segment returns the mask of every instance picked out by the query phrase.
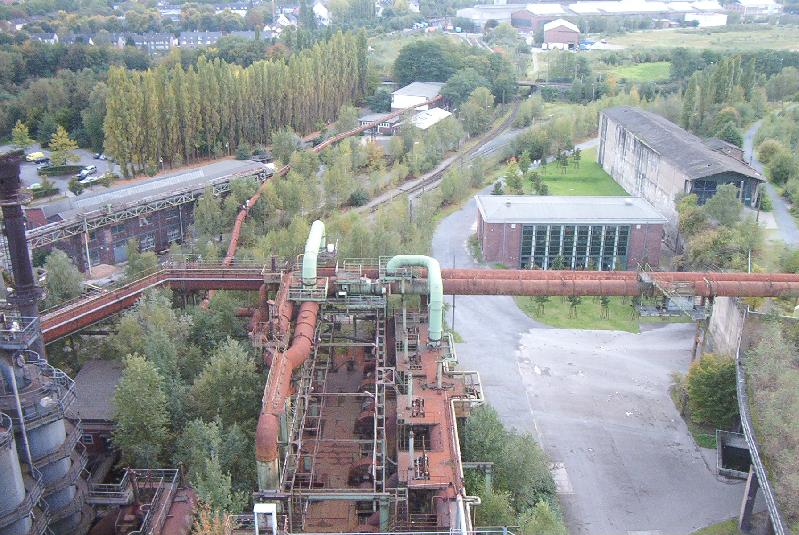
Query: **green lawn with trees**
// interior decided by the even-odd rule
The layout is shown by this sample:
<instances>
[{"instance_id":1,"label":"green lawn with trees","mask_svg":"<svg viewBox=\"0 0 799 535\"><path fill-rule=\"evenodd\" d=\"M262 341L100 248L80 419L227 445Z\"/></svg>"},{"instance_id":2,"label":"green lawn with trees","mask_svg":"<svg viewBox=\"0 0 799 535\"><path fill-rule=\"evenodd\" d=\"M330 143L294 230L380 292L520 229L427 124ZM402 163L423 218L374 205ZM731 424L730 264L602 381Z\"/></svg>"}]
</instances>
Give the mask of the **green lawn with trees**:
<instances>
[{"instance_id":1,"label":"green lawn with trees","mask_svg":"<svg viewBox=\"0 0 799 535\"><path fill-rule=\"evenodd\" d=\"M631 82L639 82L660 81L667 80L670 75L671 63L668 61L660 61L656 62L648 62L622 66L609 71L619 79Z\"/></svg>"},{"instance_id":2,"label":"green lawn with trees","mask_svg":"<svg viewBox=\"0 0 799 535\"><path fill-rule=\"evenodd\" d=\"M594 147L581 152L579 161L575 161L574 156L569 157L565 166L561 165L556 161L547 164L544 168L540 169L540 174L543 181L547 186L550 195L582 196L628 196L627 192L605 172L596 160L597 151ZM531 188L525 192L533 192Z\"/></svg>"}]
</instances>

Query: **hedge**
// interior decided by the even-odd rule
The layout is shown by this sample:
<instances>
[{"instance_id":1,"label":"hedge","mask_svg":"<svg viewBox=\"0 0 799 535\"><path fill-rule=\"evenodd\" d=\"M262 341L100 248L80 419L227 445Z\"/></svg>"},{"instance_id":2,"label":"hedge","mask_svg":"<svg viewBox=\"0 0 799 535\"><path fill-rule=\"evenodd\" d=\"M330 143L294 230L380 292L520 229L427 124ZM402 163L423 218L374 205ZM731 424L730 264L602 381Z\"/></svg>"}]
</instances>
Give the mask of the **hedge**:
<instances>
[{"instance_id":1,"label":"hedge","mask_svg":"<svg viewBox=\"0 0 799 535\"><path fill-rule=\"evenodd\" d=\"M73 175L79 173L83 169L83 165L65 165L63 166L52 166L43 168L38 170L38 175L51 176L58 176Z\"/></svg>"}]
</instances>

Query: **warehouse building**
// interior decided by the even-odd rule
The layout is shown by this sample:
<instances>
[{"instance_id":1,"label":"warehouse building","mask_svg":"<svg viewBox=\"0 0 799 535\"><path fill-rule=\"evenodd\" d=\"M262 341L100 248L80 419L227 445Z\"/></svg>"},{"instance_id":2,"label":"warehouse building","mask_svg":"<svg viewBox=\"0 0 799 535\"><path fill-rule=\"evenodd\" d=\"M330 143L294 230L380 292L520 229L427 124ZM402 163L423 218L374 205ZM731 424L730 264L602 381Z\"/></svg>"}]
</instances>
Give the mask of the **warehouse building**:
<instances>
[{"instance_id":1,"label":"warehouse building","mask_svg":"<svg viewBox=\"0 0 799 535\"><path fill-rule=\"evenodd\" d=\"M661 241L665 218L643 199L633 197L510 196L477 195L477 210L478 238L484 261L491 263L500 263L512 269L523 268L593 270L605 271L635 269L641 264L657 265L660 259Z\"/></svg>"},{"instance_id":2,"label":"warehouse building","mask_svg":"<svg viewBox=\"0 0 799 535\"><path fill-rule=\"evenodd\" d=\"M669 246L676 247L678 235L678 218L676 202L679 195L695 193L701 205L714 195L719 185L732 184L738 187L740 201L747 206L756 206L759 185L764 178L748 165L723 151L715 150L701 139L658 115L637 108L622 106L605 110L600 114L598 162L628 193L645 199L667 218L666 239Z\"/></svg>"}]
</instances>

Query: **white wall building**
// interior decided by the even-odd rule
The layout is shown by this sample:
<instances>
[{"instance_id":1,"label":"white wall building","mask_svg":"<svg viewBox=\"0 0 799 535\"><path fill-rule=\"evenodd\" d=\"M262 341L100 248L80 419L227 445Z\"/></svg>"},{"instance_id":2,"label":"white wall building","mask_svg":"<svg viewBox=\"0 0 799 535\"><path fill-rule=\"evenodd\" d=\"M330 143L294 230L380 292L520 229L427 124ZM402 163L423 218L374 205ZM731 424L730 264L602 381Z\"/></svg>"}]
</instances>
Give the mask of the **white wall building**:
<instances>
[{"instance_id":1,"label":"white wall building","mask_svg":"<svg viewBox=\"0 0 799 535\"><path fill-rule=\"evenodd\" d=\"M685 18L685 22L697 21L700 28L721 26L725 26L727 23L727 13L686 13Z\"/></svg>"},{"instance_id":2,"label":"white wall building","mask_svg":"<svg viewBox=\"0 0 799 535\"><path fill-rule=\"evenodd\" d=\"M393 92L391 105L392 111L419 105L415 110L422 111L430 109L430 105L421 105L425 102L439 95L444 83L436 82L414 82Z\"/></svg>"}]
</instances>

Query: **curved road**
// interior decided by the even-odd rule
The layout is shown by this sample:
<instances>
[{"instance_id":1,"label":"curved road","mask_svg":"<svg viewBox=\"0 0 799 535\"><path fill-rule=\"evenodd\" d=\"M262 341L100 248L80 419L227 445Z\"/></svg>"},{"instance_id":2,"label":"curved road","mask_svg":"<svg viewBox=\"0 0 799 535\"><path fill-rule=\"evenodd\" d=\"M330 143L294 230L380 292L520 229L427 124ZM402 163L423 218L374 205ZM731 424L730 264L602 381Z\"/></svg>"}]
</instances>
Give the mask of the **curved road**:
<instances>
[{"instance_id":1,"label":"curved road","mask_svg":"<svg viewBox=\"0 0 799 535\"><path fill-rule=\"evenodd\" d=\"M667 393L673 371L685 372L690 362L694 327L689 324L666 324L639 334L605 331L549 329L522 314L511 297L460 296L454 300L454 329L465 339L456 347L462 368L479 370L487 399L498 411L506 425L534 435L555 464L553 470L571 534L623 535L636 534L683 534L737 515L743 490L742 485L720 481L708 465L715 462L715 451L699 451ZM435 231L431 250L443 267L477 267L468 251L467 238L476 231L476 202L471 198L462 209L443 219ZM447 322L452 323L453 309L447 311Z\"/></svg>"},{"instance_id":2,"label":"curved road","mask_svg":"<svg viewBox=\"0 0 799 535\"><path fill-rule=\"evenodd\" d=\"M791 214L784 198L782 198L770 182L766 182L763 186L771 201L773 214L782 240L788 245L794 247L799 246L799 229L794 218ZM754 152L754 138L762 123L762 120L753 124L744 134L744 157L755 170L765 177L766 175L763 165L758 161Z\"/></svg>"}]
</instances>

